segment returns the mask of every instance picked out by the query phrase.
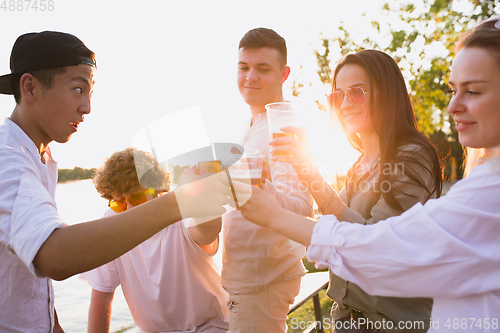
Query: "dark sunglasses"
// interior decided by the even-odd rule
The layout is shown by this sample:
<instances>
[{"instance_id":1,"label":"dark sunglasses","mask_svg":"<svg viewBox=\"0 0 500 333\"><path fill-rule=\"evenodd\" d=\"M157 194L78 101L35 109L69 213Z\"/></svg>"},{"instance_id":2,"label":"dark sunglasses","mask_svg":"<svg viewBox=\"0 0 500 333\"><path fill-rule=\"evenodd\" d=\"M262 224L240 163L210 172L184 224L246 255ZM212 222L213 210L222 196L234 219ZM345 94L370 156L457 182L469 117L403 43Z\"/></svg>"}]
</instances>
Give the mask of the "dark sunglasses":
<instances>
[{"instance_id":1,"label":"dark sunglasses","mask_svg":"<svg viewBox=\"0 0 500 333\"><path fill-rule=\"evenodd\" d=\"M365 91L362 87L352 87L348 89L341 91L342 90L332 92L328 97L328 100L331 107L337 110L340 110L346 95L351 100L353 104L358 105L363 105L365 101L365 94L369 93L369 91Z\"/></svg>"},{"instance_id":2,"label":"dark sunglasses","mask_svg":"<svg viewBox=\"0 0 500 333\"><path fill-rule=\"evenodd\" d=\"M143 193L134 194L131 198L127 199L118 200L110 199L108 205L112 210L118 213L122 212L127 210L127 202L128 202L133 206L137 206L146 202L147 200L147 193L154 194L156 190L146 189Z\"/></svg>"}]
</instances>

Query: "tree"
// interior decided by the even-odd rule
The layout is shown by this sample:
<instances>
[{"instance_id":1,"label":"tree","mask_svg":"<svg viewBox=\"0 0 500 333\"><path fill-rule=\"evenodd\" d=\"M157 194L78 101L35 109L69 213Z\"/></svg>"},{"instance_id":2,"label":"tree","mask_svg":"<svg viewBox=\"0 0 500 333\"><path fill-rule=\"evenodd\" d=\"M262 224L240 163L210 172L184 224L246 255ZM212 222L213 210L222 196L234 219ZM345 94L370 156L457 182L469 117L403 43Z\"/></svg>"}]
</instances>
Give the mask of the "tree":
<instances>
[{"instance_id":1,"label":"tree","mask_svg":"<svg viewBox=\"0 0 500 333\"><path fill-rule=\"evenodd\" d=\"M409 3L392 0L382 6L382 15L389 18L383 22L372 22L373 31L378 39L367 37L356 44L342 21L335 35L329 38L322 38L322 52L314 50L317 59L319 80L324 84L329 83L332 70L330 63L331 46L337 43L341 56L363 49L372 48L379 49L393 56L401 68L406 79L420 130L434 142L445 159L445 176L451 173L450 162L453 156L461 166L463 151L456 132L451 125L454 121L446 109L450 98L449 89L447 85L451 61L455 53L454 48L461 33L472 28L480 21L493 15L500 0L422 0ZM384 38L389 41L384 43Z\"/></svg>"},{"instance_id":2,"label":"tree","mask_svg":"<svg viewBox=\"0 0 500 333\"><path fill-rule=\"evenodd\" d=\"M86 179L90 179L92 178L94 174L96 169L95 168L89 169L85 169L78 167L73 168L75 169L58 169L58 183L63 183L69 181Z\"/></svg>"}]
</instances>

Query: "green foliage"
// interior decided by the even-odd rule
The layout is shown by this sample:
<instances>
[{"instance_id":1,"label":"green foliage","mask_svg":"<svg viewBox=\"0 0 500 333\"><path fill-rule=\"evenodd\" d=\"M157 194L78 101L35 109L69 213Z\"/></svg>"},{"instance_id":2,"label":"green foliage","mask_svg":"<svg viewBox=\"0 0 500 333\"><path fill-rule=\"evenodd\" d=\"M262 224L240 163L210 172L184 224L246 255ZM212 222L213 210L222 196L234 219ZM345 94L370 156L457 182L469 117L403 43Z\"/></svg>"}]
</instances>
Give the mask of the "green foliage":
<instances>
[{"instance_id":1,"label":"green foliage","mask_svg":"<svg viewBox=\"0 0 500 333\"><path fill-rule=\"evenodd\" d=\"M296 79L294 77L291 89L292 91L292 95L295 97L299 96L303 87L303 84ZM302 70L302 66L300 66L299 71L300 73Z\"/></svg>"},{"instance_id":2,"label":"green foliage","mask_svg":"<svg viewBox=\"0 0 500 333\"><path fill-rule=\"evenodd\" d=\"M328 269L327 268L321 269L316 269L313 262L309 262L305 256L302 260L304 266L308 272L309 273L324 271L328 271Z\"/></svg>"},{"instance_id":3,"label":"green foliage","mask_svg":"<svg viewBox=\"0 0 500 333\"><path fill-rule=\"evenodd\" d=\"M329 47L329 43L330 43L328 39L323 39L322 41L322 45L324 49L324 53L320 53L316 50L315 54L319 68L317 72L319 76L321 82L325 84L329 82L330 80L330 71L331 73L329 55L330 52Z\"/></svg>"},{"instance_id":4,"label":"green foliage","mask_svg":"<svg viewBox=\"0 0 500 333\"><path fill-rule=\"evenodd\" d=\"M406 33L403 29L398 31L393 31L391 32L392 36L392 40L390 45L387 50L392 52L396 52L398 49L402 48L405 43L406 39Z\"/></svg>"},{"instance_id":5,"label":"green foliage","mask_svg":"<svg viewBox=\"0 0 500 333\"><path fill-rule=\"evenodd\" d=\"M73 168L75 169L58 169L58 183L61 183L69 181L88 179L91 179L94 174L96 169L95 168L89 169L85 169L78 167Z\"/></svg>"},{"instance_id":6,"label":"green foliage","mask_svg":"<svg viewBox=\"0 0 500 333\"><path fill-rule=\"evenodd\" d=\"M457 133L451 125L453 121L446 109L450 98L447 82L452 59L455 53L455 46L461 33L469 30L480 21L494 15L500 0L424 0L408 2L390 0L381 7L382 15L388 17L381 22L371 22L374 31L373 35L390 40L381 46L374 38L368 37L356 44L342 22L331 38L322 38L322 52L314 51L318 65L318 73L320 81L325 84L329 83L332 70L329 59L331 42L339 43L341 57L362 49L372 48L381 50L393 56L400 66L405 76L414 107L419 129L434 141L444 159L446 169L444 174L449 174L449 162L453 156L458 162L462 161L463 150L457 138ZM470 10L457 11L455 5L469 6ZM400 21L397 25L393 19L396 14Z\"/></svg>"},{"instance_id":7,"label":"green foliage","mask_svg":"<svg viewBox=\"0 0 500 333\"><path fill-rule=\"evenodd\" d=\"M430 69L426 70L416 69L415 74L415 79L410 80L409 84L412 92L411 97L419 128L425 135L429 136L437 131L443 132L445 128L445 124L449 119L449 114L445 111L449 102L449 89L447 83L449 75L449 64L445 59L439 58L431 59Z\"/></svg>"},{"instance_id":8,"label":"green foliage","mask_svg":"<svg viewBox=\"0 0 500 333\"><path fill-rule=\"evenodd\" d=\"M315 321L314 308L313 300L310 299L291 314L289 316L287 323L289 333L295 333L302 332L302 329L294 329L292 325L292 319L296 318L294 323L301 322L306 323ZM326 294L326 291L323 290L319 292L320 303L321 305L321 312L324 319L330 317L330 312L333 302ZM327 268L318 270L314 267L314 263L310 262L304 257L302 261L308 273L311 273L321 271L328 271Z\"/></svg>"}]
</instances>

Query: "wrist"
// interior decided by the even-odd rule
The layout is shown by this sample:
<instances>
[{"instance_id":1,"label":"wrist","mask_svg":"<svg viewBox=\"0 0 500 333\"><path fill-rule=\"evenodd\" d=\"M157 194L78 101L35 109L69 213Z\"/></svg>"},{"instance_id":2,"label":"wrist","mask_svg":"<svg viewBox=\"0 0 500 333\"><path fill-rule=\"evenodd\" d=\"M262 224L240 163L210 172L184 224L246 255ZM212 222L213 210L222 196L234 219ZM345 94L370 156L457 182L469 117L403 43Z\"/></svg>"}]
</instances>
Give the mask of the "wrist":
<instances>
[{"instance_id":1,"label":"wrist","mask_svg":"<svg viewBox=\"0 0 500 333\"><path fill-rule=\"evenodd\" d=\"M336 216L339 219L346 207L346 206L340 198L336 194L336 197L330 205L330 206L331 207L326 209L327 215L329 211L331 211L330 214L332 214Z\"/></svg>"},{"instance_id":2,"label":"wrist","mask_svg":"<svg viewBox=\"0 0 500 333\"><path fill-rule=\"evenodd\" d=\"M318 207L318 211L323 215L326 215L329 210L328 208L332 206L333 206L334 202L338 198L337 194L334 190L330 188L330 190L326 193L330 193L323 197L324 198L322 202L326 202L323 205Z\"/></svg>"},{"instance_id":3,"label":"wrist","mask_svg":"<svg viewBox=\"0 0 500 333\"><path fill-rule=\"evenodd\" d=\"M272 230L277 233L282 234L284 228L286 227L287 223L286 224L287 218L287 214L290 212L280 207L279 207L276 213L272 216L270 225L268 227Z\"/></svg>"},{"instance_id":4,"label":"wrist","mask_svg":"<svg viewBox=\"0 0 500 333\"><path fill-rule=\"evenodd\" d=\"M308 190L312 193L325 190L324 189L324 187L325 181L322 175L318 172L316 168L314 168L311 173L308 174L304 176L303 181L307 184Z\"/></svg>"},{"instance_id":5,"label":"wrist","mask_svg":"<svg viewBox=\"0 0 500 333\"><path fill-rule=\"evenodd\" d=\"M164 200L164 202L162 203L164 207L169 207L170 209L170 214L160 214L163 218L167 217L167 226L170 225L172 220L177 221L179 221L183 219L182 213L181 212L176 194L174 191L172 191L160 196L158 199L161 199L158 201Z\"/></svg>"}]
</instances>

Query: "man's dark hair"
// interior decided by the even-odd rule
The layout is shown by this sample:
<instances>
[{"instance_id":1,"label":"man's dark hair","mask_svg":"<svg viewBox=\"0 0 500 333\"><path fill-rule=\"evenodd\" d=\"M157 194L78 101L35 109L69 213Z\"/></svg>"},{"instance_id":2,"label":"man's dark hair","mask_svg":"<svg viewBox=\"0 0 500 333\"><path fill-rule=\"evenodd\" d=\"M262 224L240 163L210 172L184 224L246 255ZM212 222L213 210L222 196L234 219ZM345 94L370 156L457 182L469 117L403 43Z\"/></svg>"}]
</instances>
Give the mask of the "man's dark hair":
<instances>
[{"instance_id":1,"label":"man's dark hair","mask_svg":"<svg viewBox=\"0 0 500 333\"><path fill-rule=\"evenodd\" d=\"M12 76L11 82L11 86L12 90L15 100L16 104L19 104L21 100L20 84L20 80L22 76L26 73L33 75L42 85L43 89L49 89L53 87L54 81L54 76L58 74L64 74L66 71L66 67L56 67L54 68L28 71L24 73L19 73ZM95 53L85 47L81 47L77 49L78 54L85 57L93 58Z\"/></svg>"},{"instance_id":2,"label":"man's dark hair","mask_svg":"<svg viewBox=\"0 0 500 333\"><path fill-rule=\"evenodd\" d=\"M285 39L273 30L272 29L262 28L256 28L249 31L244 35L240 41L239 45L239 49L244 48L262 48L266 47L270 48L275 49L279 52L279 62L282 69L287 63L287 50L286 43Z\"/></svg>"}]
</instances>

